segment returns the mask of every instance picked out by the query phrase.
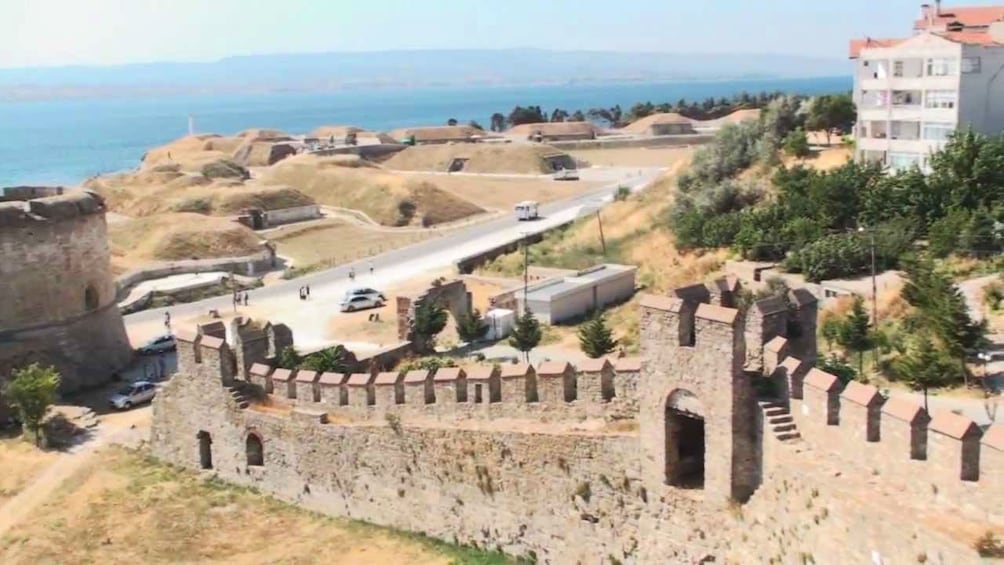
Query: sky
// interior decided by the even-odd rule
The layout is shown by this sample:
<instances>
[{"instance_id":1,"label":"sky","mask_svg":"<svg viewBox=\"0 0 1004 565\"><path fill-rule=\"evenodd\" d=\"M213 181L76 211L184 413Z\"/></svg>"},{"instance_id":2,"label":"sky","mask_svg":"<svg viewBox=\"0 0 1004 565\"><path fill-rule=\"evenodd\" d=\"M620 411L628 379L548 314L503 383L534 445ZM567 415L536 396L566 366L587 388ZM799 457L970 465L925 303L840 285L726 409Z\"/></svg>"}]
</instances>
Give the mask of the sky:
<instances>
[{"instance_id":1,"label":"sky","mask_svg":"<svg viewBox=\"0 0 1004 565\"><path fill-rule=\"evenodd\" d=\"M652 51L678 53L775 53L845 58L850 37L885 37L909 34L912 21L919 16L921 0L343 0L0 0L0 68L172 61L211 61L235 55L302 52L531 47L564 50ZM1004 4L1004 0L968 0L965 5Z\"/></svg>"}]
</instances>

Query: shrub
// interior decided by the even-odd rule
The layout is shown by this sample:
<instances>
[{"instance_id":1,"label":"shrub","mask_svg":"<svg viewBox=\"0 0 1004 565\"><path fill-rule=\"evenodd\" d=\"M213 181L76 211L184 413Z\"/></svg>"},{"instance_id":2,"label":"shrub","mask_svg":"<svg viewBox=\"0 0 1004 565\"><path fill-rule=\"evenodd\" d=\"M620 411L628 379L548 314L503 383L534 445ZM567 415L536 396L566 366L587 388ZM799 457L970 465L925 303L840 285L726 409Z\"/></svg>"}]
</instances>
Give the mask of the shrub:
<instances>
[{"instance_id":1,"label":"shrub","mask_svg":"<svg viewBox=\"0 0 1004 565\"><path fill-rule=\"evenodd\" d=\"M52 367L42 367L37 362L21 369L14 370L10 378L3 387L3 393L12 407L17 410L25 430L34 440L37 446L41 444L42 438L40 433L42 422L49 406L55 401L61 378L59 373Z\"/></svg>"},{"instance_id":2,"label":"shrub","mask_svg":"<svg viewBox=\"0 0 1004 565\"><path fill-rule=\"evenodd\" d=\"M870 250L857 234L834 234L809 244L791 255L785 260L784 267L790 271L803 273L808 281L817 283L823 280L844 277L861 273L870 269L871 257Z\"/></svg>"},{"instance_id":3,"label":"shrub","mask_svg":"<svg viewBox=\"0 0 1004 565\"><path fill-rule=\"evenodd\" d=\"M203 176L209 179L231 179L246 180L250 178L250 173L246 168L229 159L221 159L204 165L201 170Z\"/></svg>"},{"instance_id":4,"label":"shrub","mask_svg":"<svg viewBox=\"0 0 1004 565\"><path fill-rule=\"evenodd\" d=\"M785 137L783 146L785 153L791 156L801 158L808 157L811 153L808 138L804 130L800 129L796 129Z\"/></svg>"}]
</instances>

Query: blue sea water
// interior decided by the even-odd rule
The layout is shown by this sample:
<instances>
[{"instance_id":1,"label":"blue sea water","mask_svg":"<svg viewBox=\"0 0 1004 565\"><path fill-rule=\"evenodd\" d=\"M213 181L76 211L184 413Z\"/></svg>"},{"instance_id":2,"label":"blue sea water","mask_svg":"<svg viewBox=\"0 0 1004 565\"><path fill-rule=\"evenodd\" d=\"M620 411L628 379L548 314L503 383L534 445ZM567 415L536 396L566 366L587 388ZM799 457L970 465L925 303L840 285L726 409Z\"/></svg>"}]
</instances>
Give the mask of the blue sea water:
<instances>
[{"instance_id":1,"label":"blue sea water","mask_svg":"<svg viewBox=\"0 0 1004 565\"><path fill-rule=\"evenodd\" d=\"M76 184L96 174L134 168L146 150L187 134L188 115L194 115L197 131L230 134L252 127L272 128L294 133L305 133L318 126L329 124L353 125L379 131L408 126L444 124L448 119L476 120L487 126L494 112L508 113L515 105L539 105L547 111L559 107L571 111L618 104L625 108L637 102L650 101L655 103L729 96L740 92L781 91L811 95L850 90L851 77L580 85L576 84L508 87L466 87L358 90L256 94L214 94L154 97L116 97L0 102L0 186L27 184Z\"/></svg>"}]
</instances>

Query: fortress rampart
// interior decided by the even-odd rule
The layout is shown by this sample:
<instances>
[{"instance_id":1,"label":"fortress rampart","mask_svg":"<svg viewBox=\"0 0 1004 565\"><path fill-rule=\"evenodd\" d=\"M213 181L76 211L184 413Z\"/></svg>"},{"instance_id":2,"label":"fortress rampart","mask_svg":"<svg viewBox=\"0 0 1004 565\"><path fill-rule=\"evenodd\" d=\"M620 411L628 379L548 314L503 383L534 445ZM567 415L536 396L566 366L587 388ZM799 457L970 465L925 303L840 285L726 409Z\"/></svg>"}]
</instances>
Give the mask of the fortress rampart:
<instances>
[{"instance_id":1,"label":"fortress rampart","mask_svg":"<svg viewBox=\"0 0 1004 565\"><path fill-rule=\"evenodd\" d=\"M130 359L131 351L115 301L116 290L110 267L104 201L96 194L86 190L33 200L0 202L0 278L4 291L0 306L0 377L6 376L12 368L35 361L56 366L63 375L63 390L67 391L104 382Z\"/></svg>"},{"instance_id":2,"label":"fortress rampart","mask_svg":"<svg viewBox=\"0 0 1004 565\"><path fill-rule=\"evenodd\" d=\"M541 563L699 563L711 558L725 563L978 563L972 540L989 530L1002 530L1004 434L999 426L981 432L972 422L950 413L929 415L910 401L882 398L874 388L854 382L843 388L835 377L813 368L814 345L815 302L796 291L784 299L785 305L756 303L744 311L735 309L738 287L724 280L705 287L686 287L664 296L642 299L642 358L588 361L578 367L557 363L427 371L333 374L272 368L276 338L293 340L284 332L246 342L218 325L179 335L180 372L155 400L151 444L155 456L179 465L210 470L228 481L253 486L314 510L424 533L440 538L537 558ZM762 379L773 379L781 397L757 397Z\"/></svg>"}]
</instances>

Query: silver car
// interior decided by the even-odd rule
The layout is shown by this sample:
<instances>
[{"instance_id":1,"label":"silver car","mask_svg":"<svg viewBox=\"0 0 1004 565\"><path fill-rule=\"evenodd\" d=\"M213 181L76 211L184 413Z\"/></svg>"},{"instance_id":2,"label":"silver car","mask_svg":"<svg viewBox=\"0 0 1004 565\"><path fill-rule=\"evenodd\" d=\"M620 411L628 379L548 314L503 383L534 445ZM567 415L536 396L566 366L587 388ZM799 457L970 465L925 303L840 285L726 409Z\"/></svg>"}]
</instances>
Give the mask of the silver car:
<instances>
[{"instance_id":1,"label":"silver car","mask_svg":"<svg viewBox=\"0 0 1004 565\"><path fill-rule=\"evenodd\" d=\"M135 406L152 400L156 394L156 388L154 384L144 381L138 381L132 383L116 392L108 399L110 406L116 409L129 409Z\"/></svg>"},{"instance_id":2,"label":"silver car","mask_svg":"<svg viewBox=\"0 0 1004 565\"><path fill-rule=\"evenodd\" d=\"M371 308L379 308L384 304L379 295L357 295L345 298L340 305L341 312L353 312L359 310Z\"/></svg>"},{"instance_id":3,"label":"silver car","mask_svg":"<svg viewBox=\"0 0 1004 565\"><path fill-rule=\"evenodd\" d=\"M142 355L148 355L162 353L176 350L176 342L174 336L170 334L166 334L152 339L137 349L137 352Z\"/></svg>"},{"instance_id":4,"label":"silver car","mask_svg":"<svg viewBox=\"0 0 1004 565\"><path fill-rule=\"evenodd\" d=\"M386 302L387 299L383 293L377 290L370 288L364 288L360 287L347 290L344 297L346 301L357 296L368 296L377 298L382 302Z\"/></svg>"}]
</instances>

